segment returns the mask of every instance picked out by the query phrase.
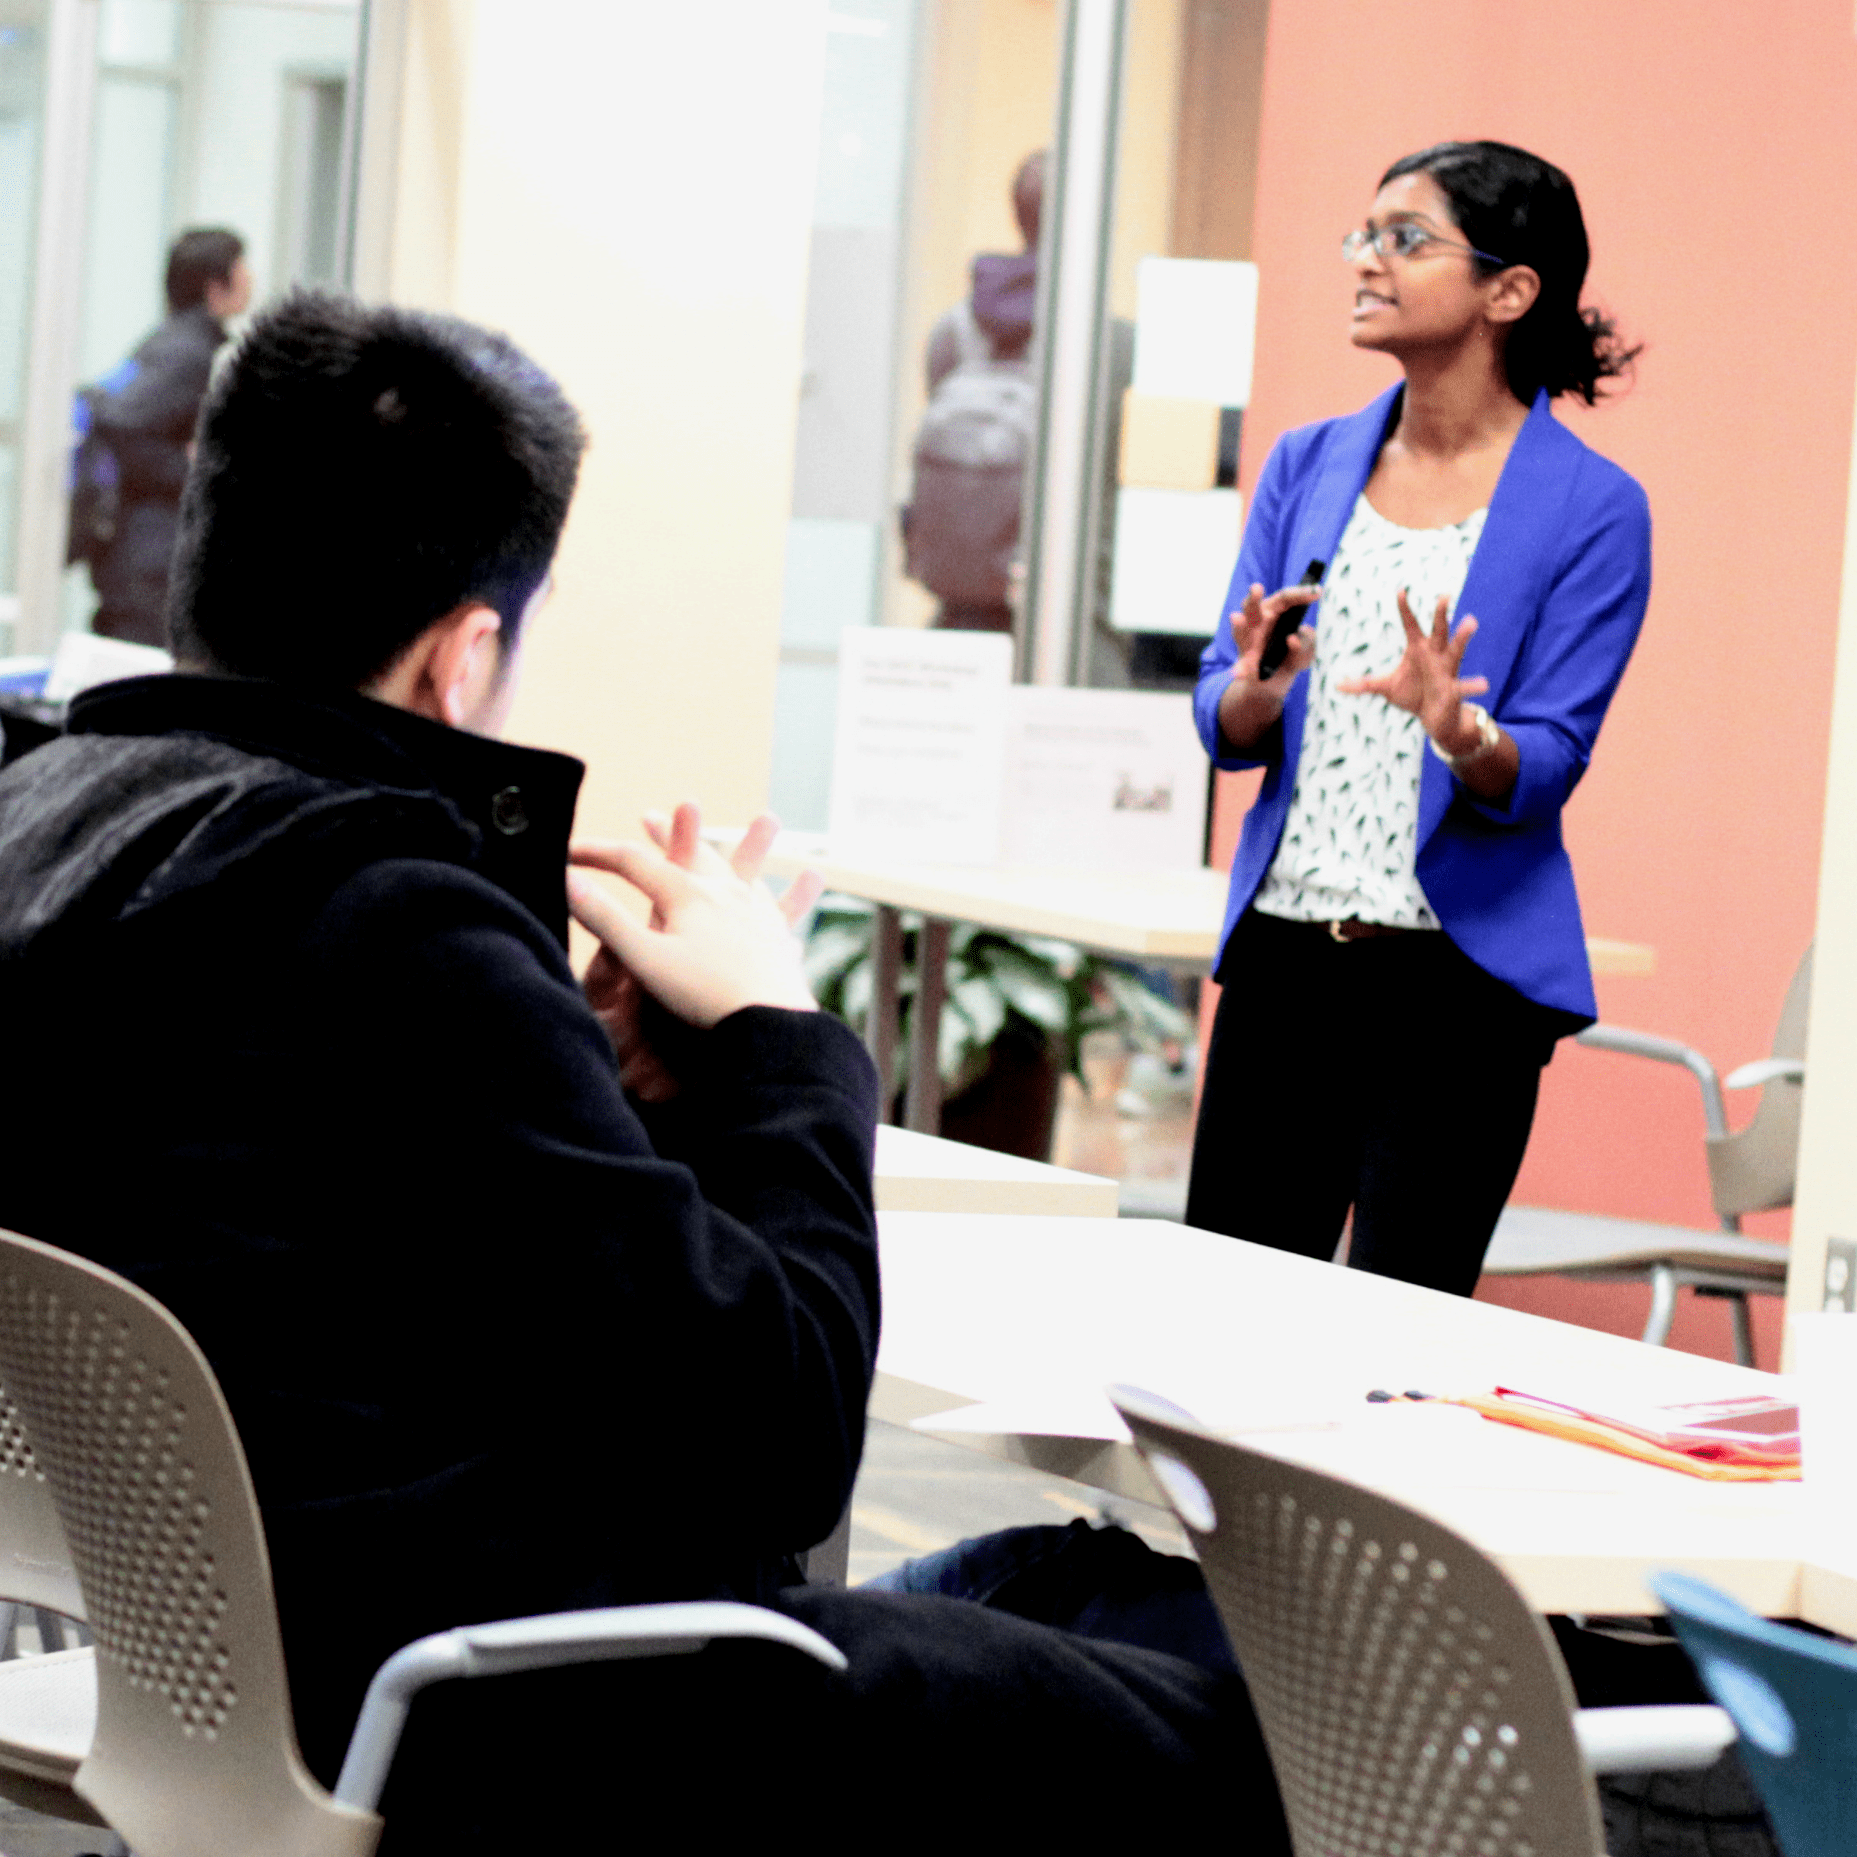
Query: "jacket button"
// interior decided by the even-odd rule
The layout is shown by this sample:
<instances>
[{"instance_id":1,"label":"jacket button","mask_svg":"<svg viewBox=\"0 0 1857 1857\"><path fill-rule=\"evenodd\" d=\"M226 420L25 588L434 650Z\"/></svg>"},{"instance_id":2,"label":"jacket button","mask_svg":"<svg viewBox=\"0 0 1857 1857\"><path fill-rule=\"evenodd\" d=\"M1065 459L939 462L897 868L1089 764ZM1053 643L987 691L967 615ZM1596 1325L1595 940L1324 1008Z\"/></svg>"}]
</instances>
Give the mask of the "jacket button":
<instances>
[{"instance_id":1,"label":"jacket button","mask_svg":"<svg viewBox=\"0 0 1857 1857\"><path fill-rule=\"evenodd\" d=\"M519 788L510 786L496 793L491 801L491 820L496 830L504 835L515 836L527 830L530 822Z\"/></svg>"}]
</instances>

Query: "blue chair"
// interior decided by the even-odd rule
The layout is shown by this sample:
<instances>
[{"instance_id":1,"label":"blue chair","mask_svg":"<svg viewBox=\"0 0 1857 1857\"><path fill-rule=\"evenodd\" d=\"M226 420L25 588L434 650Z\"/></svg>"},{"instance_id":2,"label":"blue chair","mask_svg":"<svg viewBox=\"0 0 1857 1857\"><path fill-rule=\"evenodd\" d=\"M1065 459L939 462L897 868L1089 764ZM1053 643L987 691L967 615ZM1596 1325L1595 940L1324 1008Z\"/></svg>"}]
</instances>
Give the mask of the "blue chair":
<instances>
[{"instance_id":1,"label":"blue chair","mask_svg":"<svg viewBox=\"0 0 1857 1857\"><path fill-rule=\"evenodd\" d=\"M1850 1857L1857 1844L1857 1649L1761 1618L1706 1583L1688 1575L1662 1571L1647 1582L1666 1610L1705 1687L1737 1725L1740 1755L1764 1803L1785 1857Z\"/></svg>"}]
</instances>

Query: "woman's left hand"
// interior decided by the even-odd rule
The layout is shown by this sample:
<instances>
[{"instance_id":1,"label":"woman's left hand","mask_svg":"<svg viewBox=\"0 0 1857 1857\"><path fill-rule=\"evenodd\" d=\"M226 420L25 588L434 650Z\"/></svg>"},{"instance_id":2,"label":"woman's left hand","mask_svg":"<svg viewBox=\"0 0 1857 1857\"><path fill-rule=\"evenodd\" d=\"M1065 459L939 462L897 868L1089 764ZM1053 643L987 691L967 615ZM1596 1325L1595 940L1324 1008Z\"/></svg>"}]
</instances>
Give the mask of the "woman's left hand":
<instances>
[{"instance_id":1,"label":"woman's left hand","mask_svg":"<svg viewBox=\"0 0 1857 1857\"><path fill-rule=\"evenodd\" d=\"M1488 691L1486 677L1461 678L1458 674L1466 648L1478 627L1474 617L1464 617L1452 631L1447 599L1438 598L1431 632L1423 631L1405 593L1401 588L1396 598L1406 637L1405 653L1391 671L1379 676L1338 680L1335 687L1340 693L1376 695L1419 718L1426 731L1447 755L1465 754L1476 746L1479 738L1474 722L1463 715L1465 699Z\"/></svg>"}]
</instances>

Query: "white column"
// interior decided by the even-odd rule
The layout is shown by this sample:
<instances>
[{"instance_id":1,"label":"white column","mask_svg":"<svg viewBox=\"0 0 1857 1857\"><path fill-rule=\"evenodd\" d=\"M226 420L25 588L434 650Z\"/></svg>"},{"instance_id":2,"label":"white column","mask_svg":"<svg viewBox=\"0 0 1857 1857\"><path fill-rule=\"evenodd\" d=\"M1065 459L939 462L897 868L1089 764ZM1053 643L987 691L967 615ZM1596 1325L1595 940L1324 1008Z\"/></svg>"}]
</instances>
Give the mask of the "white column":
<instances>
[{"instance_id":1,"label":"white column","mask_svg":"<svg viewBox=\"0 0 1857 1857\"><path fill-rule=\"evenodd\" d=\"M1100 396L1126 9L1126 0L1071 0L1059 94L1059 120L1047 182L1040 305L1040 433L1026 520L1027 600L1019 647L1022 672L1030 682L1049 686L1072 683L1080 639L1086 638L1094 578L1095 519L1100 500Z\"/></svg>"},{"instance_id":2,"label":"white column","mask_svg":"<svg viewBox=\"0 0 1857 1857\"><path fill-rule=\"evenodd\" d=\"M99 8L97 0L54 0L50 12L27 365L21 425L15 580L21 607L12 649L19 652L50 652L58 635L67 520L66 486L77 375L87 199Z\"/></svg>"},{"instance_id":3,"label":"white column","mask_svg":"<svg viewBox=\"0 0 1857 1857\"><path fill-rule=\"evenodd\" d=\"M338 235L344 273L354 294L367 301L383 301L390 294L398 202L402 110L408 28L408 0L364 0L358 27L356 68L345 129L342 222Z\"/></svg>"}]
</instances>

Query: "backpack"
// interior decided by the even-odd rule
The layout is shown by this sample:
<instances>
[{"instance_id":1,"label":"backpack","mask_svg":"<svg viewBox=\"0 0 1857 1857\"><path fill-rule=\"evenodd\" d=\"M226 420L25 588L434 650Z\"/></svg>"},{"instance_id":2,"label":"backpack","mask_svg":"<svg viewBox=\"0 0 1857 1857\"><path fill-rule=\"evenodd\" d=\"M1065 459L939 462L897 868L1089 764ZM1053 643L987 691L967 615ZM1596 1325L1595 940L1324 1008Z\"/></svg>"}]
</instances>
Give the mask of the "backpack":
<instances>
[{"instance_id":1,"label":"backpack","mask_svg":"<svg viewBox=\"0 0 1857 1857\"><path fill-rule=\"evenodd\" d=\"M946 602L1000 606L1008 602L1012 561L1018 541L1023 479L1033 440L1038 407L1029 353L1000 357L965 301L952 317L960 358L934 389L914 442L914 488L905 517L906 572Z\"/></svg>"},{"instance_id":2,"label":"backpack","mask_svg":"<svg viewBox=\"0 0 1857 1857\"><path fill-rule=\"evenodd\" d=\"M98 415L108 391L104 386L80 388L73 405L73 444L70 463L66 566L83 561L94 571L114 543L120 514L120 464L113 450L97 428Z\"/></svg>"}]
</instances>

